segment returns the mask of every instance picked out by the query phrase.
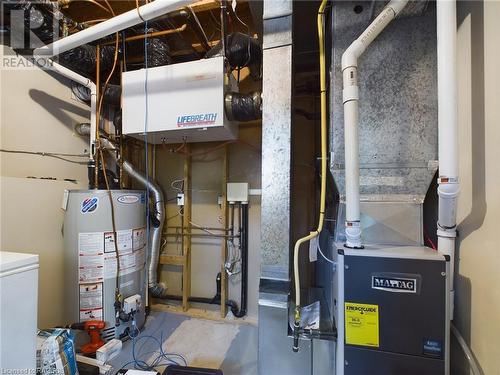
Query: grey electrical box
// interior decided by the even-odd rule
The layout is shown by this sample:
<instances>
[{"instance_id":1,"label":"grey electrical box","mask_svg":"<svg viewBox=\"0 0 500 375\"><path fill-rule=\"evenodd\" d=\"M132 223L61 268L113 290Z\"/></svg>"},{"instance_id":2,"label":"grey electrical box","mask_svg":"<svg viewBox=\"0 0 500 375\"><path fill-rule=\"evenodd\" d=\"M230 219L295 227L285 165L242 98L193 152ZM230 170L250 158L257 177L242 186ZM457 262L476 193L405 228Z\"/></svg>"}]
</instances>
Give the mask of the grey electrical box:
<instances>
[{"instance_id":1,"label":"grey electrical box","mask_svg":"<svg viewBox=\"0 0 500 375\"><path fill-rule=\"evenodd\" d=\"M336 297L336 315L338 328L337 375L366 374L374 375L403 374L449 374L449 263L447 257L429 248L408 246L383 248L371 246L363 250L339 249L337 258L338 262L338 293Z\"/></svg>"}]
</instances>

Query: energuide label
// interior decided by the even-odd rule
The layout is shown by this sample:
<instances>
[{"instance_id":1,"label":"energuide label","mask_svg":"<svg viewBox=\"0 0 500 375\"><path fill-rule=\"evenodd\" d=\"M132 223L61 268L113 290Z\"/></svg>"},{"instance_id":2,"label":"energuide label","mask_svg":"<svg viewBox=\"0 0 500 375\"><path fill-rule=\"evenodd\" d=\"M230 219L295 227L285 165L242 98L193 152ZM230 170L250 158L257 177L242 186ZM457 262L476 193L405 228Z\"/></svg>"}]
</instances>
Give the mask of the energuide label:
<instances>
[{"instance_id":1,"label":"energuide label","mask_svg":"<svg viewBox=\"0 0 500 375\"><path fill-rule=\"evenodd\" d=\"M345 302L345 332L346 344L375 347L379 347L379 306L377 305Z\"/></svg>"}]
</instances>

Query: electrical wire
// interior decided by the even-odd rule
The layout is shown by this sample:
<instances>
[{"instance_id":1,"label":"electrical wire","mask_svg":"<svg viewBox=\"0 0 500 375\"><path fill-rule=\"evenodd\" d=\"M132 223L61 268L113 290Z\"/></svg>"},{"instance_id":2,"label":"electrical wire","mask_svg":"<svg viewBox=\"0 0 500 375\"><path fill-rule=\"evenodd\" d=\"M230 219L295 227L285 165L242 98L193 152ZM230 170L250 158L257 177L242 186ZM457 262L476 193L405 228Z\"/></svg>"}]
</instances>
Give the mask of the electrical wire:
<instances>
[{"instance_id":1,"label":"electrical wire","mask_svg":"<svg viewBox=\"0 0 500 375\"><path fill-rule=\"evenodd\" d=\"M189 11L197 24L202 33L204 38L207 43L208 45L209 43L209 39L208 39L204 29L201 24L198 17L194 11L193 10L191 6L189 6L186 8L190 10Z\"/></svg>"},{"instance_id":2,"label":"electrical wire","mask_svg":"<svg viewBox=\"0 0 500 375\"><path fill-rule=\"evenodd\" d=\"M67 162L81 165L85 165L88 163L85 161L81 161L71 160L66 157L88 158L90 154L70 154L60 153L42 152L15 150L0 149L0 152L10 153L17 154L23 154L41 156L45 156L50 157Z\"/></svg>"},{"instance_id":3,"label":"electrical wire","mask_svg":"<svg viewBox=\"0 0 500 375\"><path fill-rule=\"evenodd\" d=\"M208 154L218 150L225 147L226 146L232 144L237 143L248 146L254 150L259 153L262 152L260 148L250 143L243 140L231 140L219 144L219 145L213 147L206 150L194 152L187 153L182 151L184 147L180 147L173 151L174 153L178 153L182 154L186 156L200 156Z\"/></svg>"},{"instance_id":4,"label":"electrical wire","mask_svg":"<svg viewBox=\"0 0 500 375\"><path fill-rule=\"evenodd\" d=\"M78 154L64 153L46 152L32 151L16 150L0 149L0 152L11 153L26 154L44 156L56 156L71 157L75 157L88 158L90 154L86 153Z\"/></svg>"},{"instance_id":5,"label":"electrical wire","mask_svg":"<svg viewBox=\"0 0 500 375\"><path fill-rule=\"evenodd\" d=\"M327 162L327 109L326 86L326 63L325 52L324 29L324 13L328 0L322 0L321 4L318 10L317 17L317 27L319 47L320 77L321 113L321 178L320 201L320 209L317 229L311 232L307 235L297 240L294 247L294 270L295 292L295 301L296 305L294 318L295 322L294 327L294 351L298 351L298 328L300 327L301 313L300 309L301 301L299 258L300 249L301 245L316 237L318 237L323 228L326 203L326 184Z\"/></svg>"},{"instance_id":6,"label":"electrical wire","mask_svg":"<svg viewBox=\"0 0 500 375\"><path fill-rule=\"evenodd\" d=\"M318 240L317 247L317 249L322 257L328 262L332 264L334 266L336 266L336 262L326 257L322 251Z\"/></svg>"},{"instance_id":7,"label":"electrical wire","mask_svg":"<svg viewBox=\"0 0 500 375\"><path fill-rule=\"evenodd\" d=\"M116 223L114 212L114 204L112 195L107 177L105 160L101 147L98 148L102 165L104 178L110 203L114 245L116 257L116 267L115 290L115 298L118 302L121 299L119 282L120 272L120 264L117 240ZM97 112L99 115L96 131L96 139L99 140L100 136L100 131L99 131L101 119L104 94L108 84L116 68L118 57L118 52L119 34L115 33L115 43L114 60L112 68L103 86L103 90L100 98ZM96 86L100 84L100 82L96 82Z\"/></svg>"},{"instance_id":8,"label":"electrical wire","mask_svg":"<svg viewBox=\"0 0 500 375\"><path fill-rule=\"evenodd\" d=\"M144 89L145 110L144 119L144 137L143 135L145 158L145 167L146 189L146 202L147 200L146 209L146 244L148 250L150 247L150 211L149 198L150 194L149 183L149 172L148 149L148 140L147 136L148 128L148 113L149 109L148 86L148 21L146 20L144 24L144 72L145 70ZM140 14L137 0L137 12Z\"/></svg>"},{"instance_id":9,"label":"electrical wire","mask_svg":"<svg viewBox=\"0 0 500 375\"><path fill-rule=\"evenodd\" d=\"M105 160L103 155L102 148L99 148L105 183L109 199L111 211L111 216L113 235L113 239L115 251L116 265L115 291L115 298L120 300L120 287L119 283L120 271L120 264L118 248L117 237L116 223L115 216L114 204L112 194L108 180L106 172L106 167Z\"/></svg>"},{"instance_id":10,"label":"electrical wire","mask_svg":"<svg viewBox=\"0 0 500 375\"><path fill-rule=\"evenodd\" d=\"M99 113L99 117L102 117L101 116L103 101L107 87L113 75L117 65L118 55L119 37L119 33L115 33L115 44L114 59L113 63L112 68L103 86L99 101L98 109L97 113ZM99 133L99 126L96 126L96 139L99 139L100 134ZM98 125L101 123L100 122L100 118L98 120ZM97 82L96 84L98 85L101 83Z\"/></svg>"},{"instance_id":11,"label":"electrical wire","mask_svg":"<svg viewBox=\"0 0 500 375\"><path fill-rule=\"evenodd\" d=\"M192 225L205 232L212 235L216 235L217 234L209 230L205 227L196 223L191 220L187 221Z\"/></svg>"},{"instance_id":12,"label":"electrical wire","mask_svg":"<svg viewBox=\"0 0 500 375\"><path fill-rule=\"evenodd\" d=\"M108 7L103 6L103 5L98 2L94 0L82 0L91 3L99 7L103 10L110 14L114 15L111 8L111 10L109 9L109 5L108 3Z\"/></svg>"},{"instance_id":13,"label":"electrical wire","mask_svg":"<svg viewBox=\"0 0 500 375\"><path fill-rule=\"evenodd\" d=\"M450 328L452 333L456 338L459 344L462 349L469 364L470 369L473 375L485 375L481 368L472 351L467 344L462 336L459 331L453 323L451 323Z\"/></svg>"},{"instance_id":14,"label":"electrical wire","mask_svg":"<svg viewBox=\"0 0 500 375\"><path fill-rule=\"evenodd\" d=\"M175 179L177 180L173 180L170 185L172 189L179 192L183 192L184 190L183 186L184 182L184 179ZM174 186L179 183L181 183L181 187Z\"/></svg>"},{"instance_id":15,"label":"electrical wire","mask_svg":"<svg viewBox=\"0 0 500 375\"><path fill-rule=\"evenodd\" d=\"M113 9L108 0L104 0L104 1L109 9L109 10L114 17L116 15Z\"/></svg>"},{"instance_id":16,"label":"electrical wire","mask_svg":"<svg viewBox=\"0 0 500 375\"><path fill-rule=\"evenodd\" d=\"M187 366L187 361L185 357L180 354L165 352L163 346L163 331L160 332L160 339L152 335L141 335L135 325L135 321L134 319L133 324L134 329L132 334L129 334L129 337L132 341L132 360L121 366L123 369L133 364L135 369L146 371L155 370L157 367L173 365L182 366ZM139 355L149 354L151 352L141 353L139 352L144 346L147 340L151 340L158 345L158 348L151 353L157 353L155 357L154 357L149 364L146 359L141 359ZM137 345L141 340L143 343L137 353Z\"/></svg>"},{"instance_id":17,"label":"electrical wire","mask_svg":"<svg viewBox=\"0 0 500 375\"><path fill-rule=\"evenodd\" d=\"M428 234L425 228L423 230L424 237L425 239L430 245L433 250L437 250L437 247Z\"/></svg>"}]
</instances>

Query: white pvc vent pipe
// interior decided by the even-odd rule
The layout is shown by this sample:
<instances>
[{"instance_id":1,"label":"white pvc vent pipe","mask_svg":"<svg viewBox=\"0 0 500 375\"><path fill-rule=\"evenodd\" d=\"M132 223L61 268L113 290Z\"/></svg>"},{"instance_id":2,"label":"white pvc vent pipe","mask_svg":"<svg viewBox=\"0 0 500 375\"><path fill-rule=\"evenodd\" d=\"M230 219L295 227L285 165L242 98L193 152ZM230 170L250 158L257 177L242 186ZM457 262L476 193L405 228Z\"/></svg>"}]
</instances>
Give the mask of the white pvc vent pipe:
<instances>
[{"instance_id":1,"label":"white pvc vent pipe","mask_svg":"<svg viewBox=\"0 0 500 375\"><path fill-rule=\"evenodd\" d=\"M88 28L56 41L48 45L35 49L33 53L34 56L51 57L96 40L152 19L173 11L177 10L193 2L193 0L157 0L114 17Z\"/></svg>"},{"instance_id":2,"label":"white pvc vent pipe","mask_svg":"<svg viewBox=\"0 0 500 375\"><path fill-rule=\"evenodd\" d=\"M90 110L91 114L90 119L90 133L89 150L90 160L93 160L93 156L95 152L95 140L97 123L96 114L97 107L96 90L96 86L94 82L87 78L57 63L51 60L50 59L50 64L43 67L46 68L50 68L50 70L54 71L61 75L78 83L89 89L91 94Z\"/></svg>"},{"instance_id":3,"label":"white pvc vent pipe","mask_svg":"<svg viewBox=\"0 0 500 375\"><path fill-rule=\"evenodd\" d=\"M362 248L361 236L360 215L359 172L358 110L359 94L357 75L358 59L365 50L373 41L400 12L407 4L409 0L391 0L376 18L360 36L347 48L342 57L343 87L344 121L345 156L346 214L345 230L346 234L346 247L353 248Z\"/></svg>"},{"instance_id":4,"label":"white pvc vent pipe","mask_svg":"<svg viewBox=\"0 0 500 375\"><path fill-rule=\"evenodd\" d=\"M458 150L457 92L457 46L456 0L438 0L436 4L437 14L437 50L438 90L438 148L439 166L438 191L439 203L437 236L438 234L438 251L450 257L450 319L453 319L454 301L454 289L453 285L454 275L454 261L456 230L456 208L459 191Z\"/></svg>"}]
</instances>

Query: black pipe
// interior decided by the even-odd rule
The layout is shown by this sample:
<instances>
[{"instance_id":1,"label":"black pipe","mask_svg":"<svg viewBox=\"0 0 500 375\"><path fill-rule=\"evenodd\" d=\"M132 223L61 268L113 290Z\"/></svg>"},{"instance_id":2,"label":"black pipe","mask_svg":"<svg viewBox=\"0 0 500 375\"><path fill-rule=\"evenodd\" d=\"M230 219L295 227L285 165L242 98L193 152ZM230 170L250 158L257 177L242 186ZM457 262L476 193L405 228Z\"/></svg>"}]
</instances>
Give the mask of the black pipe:
<instances>
[{"instance_id":1,"label":"black pipe","mask_svg":"<svg viewBox=\"0 0 500 375\"><path fill-rule=\"evenodd\" d=\"M238 310L238 306L235 301L229 300L226 301L226 306L230 307L233 314L236 318L243 318L247 313L248 285L248 236L249 218L248 203L239 205L240 221L241 271L242 275L241 284L241 291L240 304L241 306ZM218 272L216 280L216 288L217 292L213 298L199 297L190 297L187 299L191 302L213 304L221 305L221 274ZM163 299L178 300L182 300L182 296L174 295L166 295Z\"/></svg>"},{"instance_id":2,"label":"black pipe","mask_svg":"<svg viewBox=\"0 0 500 375\"><path fill-rule=\"evenodd\" d=\"M203 297L189 297L188 300L189 302L210 304L221 305L221 273L218 273L216 279L216 292L215 296L211 298ZM232 300L226 300L226 306L230 307L232 313L235 316L240 313L240 311L236 302ZM166 295L161 299L167 299L171 300L182 301L183 297L179 295Z\"/></svg>"},{"instance_id":3,"label":"black pipe","mask_svg":"<svg viewBox=\"0 0 500 375\"><path fill-rule=\"evenodd\" d=\"M87 164L88 172L89 189L93 189L95 185L95 172L96 164L94 160L89 160Z\"/></svg>"},{"instance_id":4,"label":"black pipe","mask_svg":"<svg viewBox=\"0 0 500 375\"><path fill-rule=\"evenodd\" d=\"M244 203L240 204L241 216L241 220L240 224L241 228L240 232L241 250L241 271L242 275L241 282L241 289L240 310L236 313L232 312L235 317L240 318L246 315L247 311L248 283L248 221L249 223L248 204Z\"/></svg>"}]
</instances>

